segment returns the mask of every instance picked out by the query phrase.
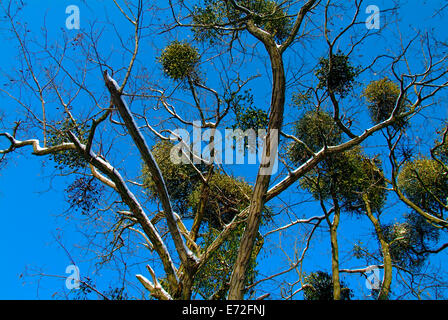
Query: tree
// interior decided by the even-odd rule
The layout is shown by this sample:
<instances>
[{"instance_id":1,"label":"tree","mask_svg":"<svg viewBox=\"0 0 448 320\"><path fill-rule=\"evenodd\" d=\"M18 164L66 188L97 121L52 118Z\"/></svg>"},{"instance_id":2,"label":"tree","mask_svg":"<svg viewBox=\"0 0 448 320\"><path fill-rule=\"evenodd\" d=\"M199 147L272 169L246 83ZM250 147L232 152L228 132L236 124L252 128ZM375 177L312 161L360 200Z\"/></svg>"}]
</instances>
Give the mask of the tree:
<instances>
[{"instance_id":1,"label":"tree","mask_svg":"<svg viewBox=\"0 0 448 320\"><path fill-rule=\"evenodd\" d=\"M372 247L360 247L368 258L382 265L385 275L377 298L391 298L392 278L416 260L429 263L428 256L445 250L429 223L445 231L448 225L446 218L446 129L436 137L433 129L426 133L436 141L434 147L419 155L405 141L406 138L423 150L420 116L433 119L436 102L441 104L448 81L447 55L440 34L416 33L403 26L403 37L396 37L386 24L379 30L364 28L364 2L328 1L215 0L170 1L167 12L151 1L115 1L108 6L114 17L102 26L85 23L85 30L64 30L49 38L36 35L24 22L22 2L12 0L0 7L19 57L12 70L3 70L1 94L9 106L2 125L0 154L6 159L32 148L32 154L53 162L56 175L68 177L67 198L71 211L80 212L90 228L86 234L98 249L96 258L102 266L112 261L135 277L143 292L138 297L164 300L201 298L226 299L254 298L266 288L262 285L280 278L282 285L267 293L277 297L289 286L291 299L300 291L324 284L325 298L331 285L334 299L352 298L339 278L340 273L365 273L370 268L342 268L340 251L347 248L337 240L339 222L369 223L381 254L368 254ZM326 235L331 245L331 274L301 272L322 220L327 222ZM283 252L290 259L280 272L258 272L260 257L270 249L277 256ZM240 160L253 160L253 151L259 152L256 167L234 165L234 141L244 139ZM269 235L293 237L280 248L265 247ZM124 298L123 282L112 285L108 296ZM384 221L384 214L402 220L394 225ZM393 44L380 45L382 37L392 39ZM287 281L293 270L297 271L297 281ZM229 147L225 130L233 129ZM133 261L138 268L129 270L126 261ZM384 8L382 14L389 15L395 8ZM402 201L391 210L393 199ZM323 216L308 216L313 212L323 212ZM105 290L92 290L101 296ZM412 216L399 216L404 211Z\"/></svg>"},{"instance_id":2,"label":"tree","mask_svg":"<svg viewBox=\"0 0 448 320\"><path fill-rule=\"evenodd\" d=\"M339 278L339 253L337 237L337 231L340 221L342 212L362 214L366 213L376 226L377 222L373 216L372 212L379 212L384 205L386 198L386 189L384 177L374 160L362 155L361 148L357 147L349 151L335 155L331 155L314 168L309 174L304 177L300 183L302 187L312 194L314 198L320 202L322 209L330 231L332 255L332 278L330 283L333 288L332 297L336 300L348 298L342 296L341 284ZM328 114L322 113L317 117L309 118L306 113L298 122L297 126L306 140L314 136L314 144L325 146L327 140L340 140L340 134L332 134L332 130L327 125L326 130L316 131L330 133L326 138L322 134L316 137L315 130L325 123L322 119L326 119L327 123L331 119ZM301 151L296 141L291 148L289 154L292 161L297 159L297 151ZM377 233L380 243L383 237L381 230L377 228ZM327 209L325 203L331 199L331 209ZM384 256L389 254L383 242ZM333 213L333 221L329 219Z\"/></svg>"}]
</instances>

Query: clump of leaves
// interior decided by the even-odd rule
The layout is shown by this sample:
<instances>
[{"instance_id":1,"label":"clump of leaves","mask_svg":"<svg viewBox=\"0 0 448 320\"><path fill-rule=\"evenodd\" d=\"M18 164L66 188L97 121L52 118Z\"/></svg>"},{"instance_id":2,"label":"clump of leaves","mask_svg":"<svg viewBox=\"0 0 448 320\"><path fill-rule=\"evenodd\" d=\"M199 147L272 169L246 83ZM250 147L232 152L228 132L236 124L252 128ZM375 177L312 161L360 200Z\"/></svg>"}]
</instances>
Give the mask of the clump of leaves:
<instances>
[{"instance_id":1,"label":"clump of leaves","mask_svg":"<svg viewBox=\"0 0 448 320\"><path fill-rule=\"evenodd\" d=\"M252 94L248 89L242 94L236 96L233 100L231 104L236 118L236 123L233 127L233 129L240 129L243 131L250 129L256 132L260 129L267 129L268 123L268 116L266 112L254 106L254 99Z\"/></svg>"},{"instance_id":2,"label":"clump of leaves","mask_svg":"<svg viewBox=\"0 0 448 320\"><path fill-rule=\"evenodd\" d=\"M299 92L295 92L292 97L292 103L300 110L307 107L311 104L312 98L311 93L308 91L297 91Z\"/></svg>"},{"instance_id":3,"label":"clump of leaves","mask_svg":"<svg viewBox=\"0 0 448 320\"><path fill-rule=\"evenodd\" d=\"M225 34L225 31L213 28L213 26L227 22L227 21L236 19L235 13L234 13L226 2L214 0L205 0L202 5L194 5L192 17L194 26L192 29L195 40L202 41L208 40L212 45L217 39Z\"/></svg>"},{"instance_id":4,"label":"clump of leaves","mask_svg":"<svg viewBox=\"0 0 448 320\"><path fill-rule=\"evenodd\" d=\"M301 187L311 192L316 199L328 199L336 197L342 209L348 212L359 213L364 213L366 208L362 196L363 194L367 194L372 211L377 212L383 207L386 199L386 185L383 173L380 168L380 162L370 159L362 154L360 146L349 151L329 156L314 170L303 179L300 182Z\"/></svg>"},{"instance_id":5,"label":"clump of leaves","mask_svg":"<svg viewBox=\"0 0 448 320\"><path fill-rule=\"evenodd\" d=\"M210 226L216 229L222 229L224 225L229 223L239 212L249 205L250 197L252 193L252 188L248 183L230 176L217 172L212 177L209 182L210 189L209 191L209 195L204 214L204 220L207 221ZM201 187L199 186L189 195L189 203L193 210L193 212L196 212L201 196Z\"/></svg>"},{"instance_id":6,"label":"clump of leaves","mask_svg":"<svg viewBox=\"0 0 448 320\"><path fill-rule=\"evenodd\" d=\"M219 249L214 252L209 261L198 273L195 278L194 285L194 291L201 295L205 299L211 298L217 300L222 300L226 298L229 288L230 277L237 257L241 239L244 229L242 225L233 231L228 238ZM256 266L257 266L256 259L259 252L263 244L263 239L259 235L256 241L255 248L252 253L246 273L245 286L247 286L254 282L257 275ZM220 233L220 230L209 228L203 237L203 241L201 245L204 251L213 242ZM250 290L248 293L251 294Z\"/></svg>"},{"instance_id":7,"label":"clump of leaves","mask_svg":"<svg viewBox=\"0 0 448 320\"><path fill-rule=\"evenodd\" d=\"M303 179L300 182L301 187L311 192L316 199L328 199L334 194L348 212L359 212L365 210L362 194L367 193L373 211L379 210L384 204L386 196L385 187L385 180L380 168L381 164L376 160L370 159L363 154L360 147L348 151L329 156L323 161ZM289 159L295 164L301 164L311 157L311 152L317 152L325 146L340 144L342 137L342 133L330 114L320 110L312 110L305 113L296 124L294 132L296 137L305 144L294 141L290 146L288 152Z\"/></svg>"},{"instance_id":8,"label":"clump of leaves","mask_svg":"<svg viewBox=\"0 0 448 320\"><path fill-rule=\"evenodd\" d=\"M363 95L365 97L369 104L368 106L371 118L374 123L379 123L389 118L394 110L400 95L400 90L397 84L385 77L385 78L376 81L372 81L364 90ZM396 129L403 128L406 124L406 119L402 118L398 118L397 122L392 126ZM402 101L398 107L398 114L400 114L406 110L405 98L403 96Z\"/></svg>"},{"instance_id":9,"label":"clump of leaves","mask_svg":"<svg viewBox=\"0 0 448 320\"><path fill-rule=\"evenodd\" d=\"M166 184L174 210L182 216L188 216L189 210L189 202L188 198L200 183L200 177L198 172L189 164L176 164L171 161L170 153L175 144L169 141L160 141L153 146L152 151L154 157L159 166ZM147 191L150 200L155 200L157 196L155 185L146 166L143 166L142 171L143 183ZM197 165L201 170L204 169L204 165Z\"/></svg>"},{"instance_id":10,"label":"clump of leaves","mask_svg":"<svg viewBox=\"0 0 448 320\"><path fill-rule=\"evenodd\" d=\"M425 210L429 211L436 215L441 216L446 209L448 192L448 173L440 163L433 159L421 158L413 161L409 161L404 164L398 176L397 181L398 185L409 199Z\"/></svg>"},{"instance_id":11,"label":"clump of leaves","mask_svg":"<svg viewBox=\"0 0 448 320\"><path fill-rule=\"evenodd\" d=\"M263 29L272 35L273 35L276 40L281 41L285 40L290 33L292 27L292 23L291 19L287 14L275 1L267 0L251 0L247 1L242 1L242 5L247 7L258 15L254 19L255 24L256 24Z\"/></svg>"},{"instance_id":12,"label":"clump of leaves","mask_svg":"<svg viewBox=\"0 0 448 320\"><path fill-rule=\"evenodd\" d=\"M199 62L200 58L199 54L196 48L185 42L173 41L164 49L161 55L158 59L162 65L164 73L169 77L174 80L183 80L189 78L195 79L198 77L197 66Z\"/></svg>"},{"instance_id":13,"label":"clump of leaves","mask_svg":"<svg viewBox=\"0 0 448 320\"><path fill-rule=\"evenodd\" d=\"M257 132L262 129L267 129L268 123L268 117L267 113L263 110L250 106L246 108L238 110L236 113L236 120L237 124L234 125L234 129L240 129L244 131L249 129L253 130Z\"/></svg>"},{"instance_id":14,"label":"clump of leaves","mask_svg":"<svg viewBox=\"0 0 448 320\"><path fill-rule=\"evenodd\" d=\"M236 140L244 139L244 151L247 146L251 152L255 152L258 145L255 140L255 145L249 143L249 138L244 135L250 130L254 133L254 138L258 137L259 130L267 130L268 124L268 115L265 111L254 106L254 101L253 96L249 90L247 90L242 94L238 95L229 101L227 102L231 105L235 115L235 124L231 126L236 135ZM238 130L241 130L241 135L237 136Z\"/></svg>"},{"instance_id":15,"label":"clump of leaves","mask_svg":"<svg viewBox=\"0 0 448 320\"><path fill-rule=\"evenodd\" d=\"M242 24L241 19L244 15L239 10L235 9L233 5L227 2L212 0L206 0L200 5L196 5L193 10L193 22L196 26L192 28L196 39L201 41L208 40L212 43L227 33L212 26L226 24L236 27ZM256 25L272 35L278 41L284 41L290 33L292 26L291 18L287 14L276 1L266 0L246 0L239 1L239 5L246 8L255 14L251 17Z\"/></svg>"},{"instance_id":16,"label":"clump of leaves","mask_svg":"<svg viewBox=\"0 0 448 320\"><path fill-rule=\"evenodd\" d=\"M182 164L184 163L177 164L171 161L170 154L174 145L171 141L159 141L152 149L153 156L158 164L165 181L173 208L178 213L183 217L188 218L193 218L197 211L201 199L203 183L199 173L192 167L191 163ZM222 229L224 225L230 222L234 217L238 213L249 205L251 195L253 191L251 185L244 181L217 171L212 174L208 184L208 196L203 219L207 226L217 229ZM144 165L142 171L143 184L146 190L149 200L153 201L157 199L157 191L150 174ZM269 220L272 214L270 208L265 207L263 211L263 221L265 222ZM196 168L203 173L207 170L206 165L202 164L196 164Z\"/></svg>"},{"instance_id":17,"label":"clump of leaves","mask_svg":"<svg viewBox=\"0 0 448 320\"><path fill-rule=\"evenodd\" d=\"M406 268L417 269L421 267L428 257L428 253L426 250L439 240L439 230L429 223L420 215L416 213L412 213L405 216L406 221L402 223L397 223L383 226L383 233L386 239L390 244L389 248L393 262L396 264Z\"/></svg>"},{"instance_id":18,"label":"clump of leaves","mask_svg":"<svg viewBox=\"0 0 448 320\"><path fill-rule=\"evenodd\" d=\"M262 132L267 132L268 122L268 116L266 111L250 106L243 109L241 109L236 112L236 123L232 127L233 131L234 129L235 138L238 144L244 138L244 143L240 145L244 148L239 152L244 152L248 151L254 153L258 150L260 139L264 139L264 133ZM250 142L251 136L253 133L253 141ZM257 143L257 137L259 140ZM259 131L264 130L266 131Z\"/></svg>"},{"instance_id":19,"label":"clump of leaves","mask_svg":"<svg viewBox=\"0 0 448 320\"><path fill-rule=\"evenodd\" d=\"M313 152L317 152L326 145L328 146L340 143L342 136L341 131L329 113L321 110L311 110L304 113L304 115L296 122L294 130L294 135L306 145ZM306 161L311 156L311 152L302 144L298 142L293 142L290 146L288 152L288 156L291 161L296 164L300 164Z\"/></svg>"},{"instance_id":20,"label":"clump of leaves","mask_svg":"<svg viewBox=\"0 0 448 320\"><path fill-rule=\"evenodd\" d=\"M153 156L158 164L164 178L173 207L173 209L183 217L192 218L197 210L201 196L203 183L199 174L190 163L182 164L184 163L177 164L171 161L170 154L174 145L171 141L159 141L152 149ZM248 206L252 191L252 187L246 182L219 172L214 172L208 184L210 189L207 203L204 215L204 219L212 228L221 229L223 225L230 222L236 214ZM144 165L142 171L143 184L151 201L157 199L157 192L153 181L150 174ZM197 169L204 173L207 167L203 164L196 164ZM266 219L271 214L267 207L264 211L264 215Z\"/></svg>"},{"instance_id":21,"label":"clump of leaves","mask_svg":"<svg viewBox=\"0 0 448 320\"><path fill-rule=\"evenodd\" d=\"M306 277L304 282L308 286L305 286L303 291L305 300L314 300L329 301L333 300L333 280L331 275L326 272L321 271L317 271L312 273ZM352 290L347 287L342 281L341 284L341 300L350 300L353 296Z\"/></svg>"},{"instance_id":22,"label":"clump of leaves","mask_svg":"<svg viewBox=\"0 0 448 320\"><path fill-rule=\"evenodd\" d=\"M354 67L350 62L348 56L339 51L335 54L332 54L330 66L330 59L326 58L320 58L319 63L319 68L314 72L319 81L318 88L320 89L325 88L339 94L343 98L353 87L355 79L360 71L358 67Z\"/></svg>"},{"instance_id":23,"label":"clump of leaves","mask_svg":"<svg viewBox=\"0 0 448 320\"><path fill-rule=\"evenodd\" d=\"M75 123L70 119L66 118L62 123L56 123L57 130L50 129L48 132L48 137L47 144L49 147L71 142L67 136L67 132L71 131L77 136L81 143L86 144L88 139L90 125L86 123ZM52 160L56 163L56 168L61 169L67 168L74 169L83 168L87 166L87 161L79 154L77 150L63 150L65 151L60 151L51 155Z\"/></svg>"},{"instance_id":24,"label":"clump of leaves","mask_svg":"<svg viewBox=\"0 0 448 320\"><path fill-rule=\"evenodd\" d=\"M76 211L80 210L83 215L86 215L93 211L97 207L100 202L104 188L104 187L96 182L94 178L81 177L77 179L65 190L67 195L68 201L70 205L70 209L74 209Z\"/></svg>"}]
</instances>

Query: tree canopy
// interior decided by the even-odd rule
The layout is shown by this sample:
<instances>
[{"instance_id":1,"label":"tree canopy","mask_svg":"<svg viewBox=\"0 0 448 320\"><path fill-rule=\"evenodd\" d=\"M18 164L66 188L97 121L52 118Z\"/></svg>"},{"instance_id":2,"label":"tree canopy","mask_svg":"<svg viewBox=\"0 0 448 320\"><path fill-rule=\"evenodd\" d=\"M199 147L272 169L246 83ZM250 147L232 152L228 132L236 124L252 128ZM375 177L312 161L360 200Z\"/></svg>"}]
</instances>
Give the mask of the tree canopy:
<instances>
[{"instance_id":1,"label":"tree canopy","mask_svg":"<svg viewBox=\"0 0 448 320\"><path fill-rule=\"evenodd\" d=\"M61 291L64 298L82 299L235 300L245 299L328 300L376 299L441 299L447 296L448 276L444 269L448 233L448 124L447 114L448 61L446 31L436 25L447 15L440 1L420 4L423 20L410 26L406 18L412 7L407 1L395 1L372 15L365 1L319 0L291 1L257 0L219 0L175 1L119 0L108 3L83 3L77 12L53 7L49 19L37 4L11 0L1 2L4 51L0 55L6 62L0 66L0 169L10 180L3 183L0 197L19 181L23 189L39 175L45 182L32 185L52 198L38 203L25 190L6 195L1 212L14 212L16 224L33 227L33 235L24 235L26 244L37 245L31 236L47 237L44 226L27 216L28 212L44 217L58 212L55 245L63 248L71 271L82 265L76 289L65 284ZM21 240L10 229L6 230L7 243ZM25 172L38 160L35 176ZM41 270L32 274L45 279L49 274ZM22 259L27 253L17 249ZM67 20L59 25L65 13Z\"/></svg>"}]
</instances>

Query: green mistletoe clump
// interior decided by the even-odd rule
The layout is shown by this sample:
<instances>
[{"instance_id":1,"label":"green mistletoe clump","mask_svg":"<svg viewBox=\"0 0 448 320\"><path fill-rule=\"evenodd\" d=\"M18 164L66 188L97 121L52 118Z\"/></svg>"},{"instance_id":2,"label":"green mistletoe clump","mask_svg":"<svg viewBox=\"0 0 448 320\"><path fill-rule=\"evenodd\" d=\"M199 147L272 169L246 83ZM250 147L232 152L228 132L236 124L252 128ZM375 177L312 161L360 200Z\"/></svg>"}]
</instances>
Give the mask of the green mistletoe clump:
<instances>
[{"instance_id":1,"label":"green mistletoe clump","mask_svg":"<svg viewBox=\"0 0 448 320\"><path fill-rule=\"evenodd\" d=\"M177 81L183 80L189 78L197 78L197 66L200 60L200 56L196 48L185 42L173 41L163 51L160 57L159 56L159 61L162 65L164 73L170 78Z\"/></svg>"}]
</instances>

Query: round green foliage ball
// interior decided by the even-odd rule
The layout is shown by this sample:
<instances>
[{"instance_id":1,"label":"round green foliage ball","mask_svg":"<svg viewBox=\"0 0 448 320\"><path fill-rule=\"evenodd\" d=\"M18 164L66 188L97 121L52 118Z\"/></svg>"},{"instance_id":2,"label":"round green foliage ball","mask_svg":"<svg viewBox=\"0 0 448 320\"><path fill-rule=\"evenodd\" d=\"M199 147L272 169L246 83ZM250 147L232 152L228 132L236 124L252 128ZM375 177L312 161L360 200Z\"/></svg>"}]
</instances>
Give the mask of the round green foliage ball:
<instances>
[{"instance_id":1,"label":"round green foliage ball","mask_svg":"<svg viewBox=\"0 0 448 320\"><path fill-rule=\"evenodd\" d=\"M347 212L360 213L364 213L366 209L362 196L366 193L372 211L377 212L383 207L386 199L386 187L384 177L380 168L380 163L368 158L362 154L360 146L349 151L330 156L320 163L317 168L303 179L299 182L303 188L311 192L316 199L328 199L335 196L343 210Z\"/></svg>"},{"instance_id":2,"label":"round green foliage ball","mask_svg":"<svg viewBox=\"0 0 448 320\"><path fill-rule=\"evenodd\" d=\"M294 129L294 134L297 138L305 143L313 152L317 152L326 145L329 146L338 144L341 141L342 135L341 131L329 113L319 110L311 110L304 113L304 114L297 122ZM307 148L303 146L303 144L294 141L290 146L288 152L289 159L296 164L300 164L306 161L311 155Z\"/></svg>"},{"instance_id":3,"label":"round green foliage ball","mask_svg":"<svg viewBox=\"0 0 448 320\"><path fill-rule=\"evenodd\" d=\"M178 41L172 41L163 51L159 59L160 62L166 75L174 80L183 80L187 78L197 78L197 71L196 69L199 62L200 58L199 54L196 48L187 43Z\"/></svg>"},{"instance_id":4,"label":"round green foliage ball","mask_svg":"<svg viewBox=\"0 0 448 320\"><path fill-rule=\"evenodd\" d=\"M360 147L341 153L330 155L324 160L309 174L300 182L301 187L311 192L316 199L329 199L334 193L340 201L346 211L355 212L364 212L365 206L361 195L367 193L372 211L378 211L384 204L386 196L385 181L380 168L380 163L363 155ZM314 152L318 152L325 144L329 146L339 144L342 139L342 133L330 114L319 110L312 110L306 112L298 121L295 128L295 136L303 142ZM288 152L289 159L296 164L300 164L308 160L311 154L300 142L293 142L290 146Z\"/></svg>"},{"instance_id":5,"label":"round green foliage ball","mask_svg":"<svg viewBox=\"0 0 448 320\"><path fill-rule=\"evenodd\" d=\"M365 88L363 95L369 103L368 106L371 118L374 123L379 123L388 119L391 115L395 107L400 94L400 90L397 84L386 77L380 80L373 81ZM393 127L396 129L403 127L406 123L405 119L399 118ZM405 99L402 99L402 101L398 108L398 114L399 114L405 111Z\"/></svg>"},{"instance_id":6,"label":"round green foliage ball","mask_svg":"<svg viewBox=\"0 0 448 320\"><path fill-rule=\"evenodd\" d=\"M195 26L192 29L194 36L195 40L202 41L206 41L208 40L210 44L214 43L218 37L222 35L222 31L207 27L200 27L203 26L212 26L217 24L222 23L226 10L226 6L224 2L218 1L206 1L206 5L204 6L195 5L193 9L192 19Z\"/></svg>"},{"instance_id":7,"label":"round green foliage ball","mask_svg":"<svg viewBox=\"0 0 448 320\"><path fill-rule=\"evenodd\" d=\"M200 182L200 177L198 172L189 164L176 164L171 161L170 153L175 144L169 141L160 141L153 146L152 151L154 157L161 171L171 199L174 210L182 216L189 215L189 208L188 197L199 184ZM143 166L142 171L143 183L148 192L149 199L154 201L157 197L156 187L146 166ZM199 169L203 169L203 165L199 165Z\"/></svg>"},{"instance_id":8,"label":"round green foliage ball","mask_svg":"<svg viewBox=\"0 0 448 320\"><path fill-rule=\"evenodd\" d=\"M446 210L440 202L446 205L448 194L448 173L440 163L433 159L421 158L413 161L406 162L403 166L397 178L398 185L409 199L425 210L427 210L437 215L442 215Z\"/></svg>"},{"instance_id":9,"label":"round green foliage ball","mask_svg":"<svg viewBox=\"0 0 448 320\"><path fill-rule=\"evenodd\" d=\"M235 123L232 127L234 130L239 129L243 131L250 129L258 132L258 130L267 129L268 125L268 116L267 112L261 109L256 107L254 103L254 99L253 95L250 90L246 90L241 94L236 95L228 98L226 102L230 104L233 111L235 115Z\"/></svg>"},{"instance_id":10,"label":"round green foliage ball","mask_svg":"<svg viewBox=\"0 0 448 320\"><path fill-rule=\"evenodd\" d=\"M422 216L414 212L405 216L405 222L399 222L382 226L384 236L386 241L390 244L389 248L392 260L396 264L406 268L417 269L422 267L428 256L427 249L433 247L439 239L440 234L440 230L426 221Z\"/></svg>"},{"instance_id":11,"label":"round green foliage ball","mask_svg":"<svg viewBox=\"0 0 448 320\"><path fill-rule=\"evenodd\" d=\"M166 185L174 210L179 213L182 217L193 218L197 211L202 192L203 183L199 174L190 163L182 164L176 164L171 161L170 154L174 144L169 141L159 141L152 149L153 155L160 169ZM204 221L211 227L218 229L222 229L223 225L229 223L233 218L238 213L249 205L249 200L252 194L252 187L246 182L219 172L214 172L208 184L210 189L208 198L204 214ZM155 185L147 168L143 166L142 170L143 184L146 188L149 199L153 201L158 197ZM207 169L205 164L196 164L197 169L204 173ZM264 208L264 219L268 219L270 212L269 208Z\"/></svg>"},{"instance_id":12,"label":"round green foliage ball","mask_svg":"<svg viewBox=\"0 0 448 320\"><path fill-rule=\"evenodd\" d=\"M359 73L359 68L353 66L350 62L348 56L339 51L338 53L332 55L331 68L330 67L330 59L326 58L320 58L319 63L319 68L314 72L319 81L318 88L325 88L339 94L343 97L353 88L354 82L356 77Z\"/></svg>"},{"instance_id":13,"label":"round green foliage ball","mask_svg":"<svg viewBox=\"0 0 448 320\"><path fill-rule=\"evenodd\" d=\"M266 0L254 0L249 1L243 1L243 5L252 10L260 16L255 18L255 23L269 33L275 37L278 41L282 41L286 39L290 33L292 26L291 20L288 16L286 12L274 1Z\"/></svg>"},{"instance_id":14,"label":"round green foliage ball","mask_svg":"<svg viewBox=\"0 0 448 320\"><path fill-rule=\"evenodd\" d=\"M208 40L213 43L219 38L232 33L212 27L218 25L231 25L237 28L241 27L244 14L240 11L235 9L232 3L222 1L212 0L205 0L203 4L194 6L192 16L193 22L196 26L192 28L196 39L201 41ZM246 0L239 1L239 5L248 9L255 14L251 17L256 25L272 35L278 41L284 41L290 34L292 27L292 20L284 10L279 5L276 1L266 0Z\"/></svg>"},{"instance_id":15,"label":"round green foliage ball","mask_svg":"<svg viewBox=\"0 0 448 320\"><path fill-rule=\"evenodd\" d=\"M204 219L211 227L218 229L222 229L224 225L229 223L233 218L237 214L242 210L249 205L249 200L252 194L252 187L246 182L224 174L217 172L215 172L209 182L210 187L208 200L205 208ZM201 196L201 187L199 186L189 195L189 203L193 210L193 212L196 212Z\"/></svg>"}]
</instances>

